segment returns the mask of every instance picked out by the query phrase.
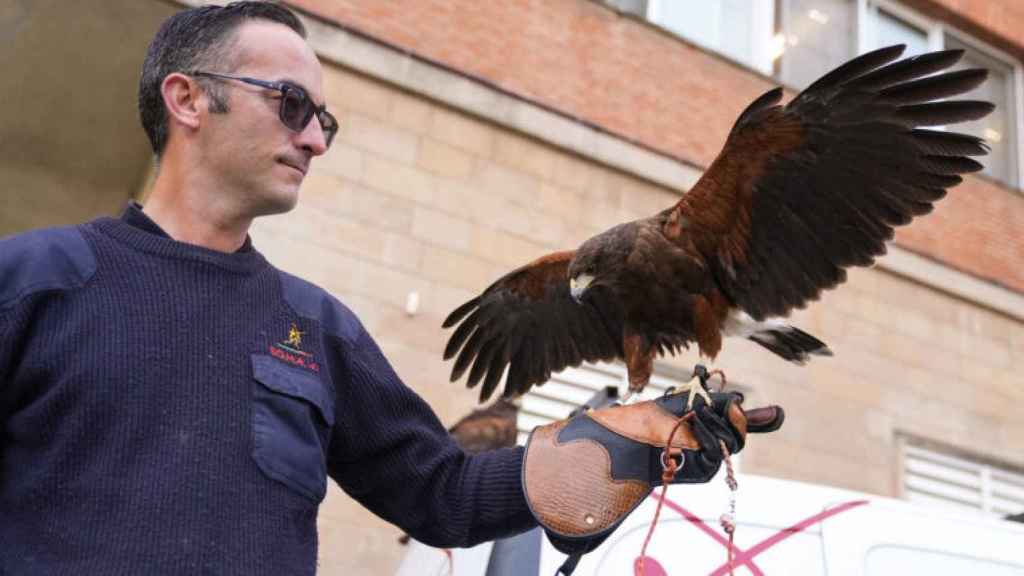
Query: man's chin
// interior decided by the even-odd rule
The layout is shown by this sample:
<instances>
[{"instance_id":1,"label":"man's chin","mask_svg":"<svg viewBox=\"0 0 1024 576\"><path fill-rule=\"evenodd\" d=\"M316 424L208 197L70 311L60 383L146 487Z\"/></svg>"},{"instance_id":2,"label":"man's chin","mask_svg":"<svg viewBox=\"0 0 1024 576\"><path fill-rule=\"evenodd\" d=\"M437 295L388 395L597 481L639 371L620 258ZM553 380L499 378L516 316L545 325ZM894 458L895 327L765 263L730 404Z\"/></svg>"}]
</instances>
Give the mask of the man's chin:
<instances>
[{"instance_id":1,"label":"man's chin","mask_svg":"<svg viewBox=\"0 0 1024 576\"><path fill-rule=\"evenodd\" d=\"M255 206L254 216L264 216L287 213L294 209L298 202L299 194L298 185L292 189L274 191L274 193L266 196Z\"/></svg>"}]
</instances>

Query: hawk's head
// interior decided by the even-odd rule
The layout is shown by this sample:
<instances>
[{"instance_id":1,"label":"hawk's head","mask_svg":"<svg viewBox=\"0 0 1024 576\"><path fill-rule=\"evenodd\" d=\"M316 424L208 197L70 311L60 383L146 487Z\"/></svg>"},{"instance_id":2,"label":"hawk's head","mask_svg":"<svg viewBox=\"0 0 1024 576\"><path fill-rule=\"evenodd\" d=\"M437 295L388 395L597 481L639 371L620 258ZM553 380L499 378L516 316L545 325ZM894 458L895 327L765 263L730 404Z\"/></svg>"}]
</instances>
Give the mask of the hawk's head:
<instances>
[{"instance_id":1,"label":"hawk's head","mask_svg":"<svg viewBox=\"0 0 1024 576\"><path fill-rule=\"evenodd\" d=\"M602 234L590 238L579 247L568 269L571 296L577 302L581 302L586 292L593 287L600 285L613 285L622 267L629 252L628 248L634 235L632 222L614 227Z\"/></svg>"}]
</instances>

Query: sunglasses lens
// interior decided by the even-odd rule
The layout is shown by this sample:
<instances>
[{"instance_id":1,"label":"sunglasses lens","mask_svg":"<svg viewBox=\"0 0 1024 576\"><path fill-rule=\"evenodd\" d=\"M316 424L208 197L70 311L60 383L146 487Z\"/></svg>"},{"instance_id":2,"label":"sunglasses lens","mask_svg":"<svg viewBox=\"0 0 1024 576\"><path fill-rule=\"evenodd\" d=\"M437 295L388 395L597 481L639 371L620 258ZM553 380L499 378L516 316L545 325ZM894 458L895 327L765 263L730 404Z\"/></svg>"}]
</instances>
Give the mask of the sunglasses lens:
<instances>
[{"instance_id":1,"label":"sunglasses lens","mask_svg":"<svg viewBox=\"0 0 1024 576\"><path fill-rule=\"evenodd\" d=\"M288 89L283 95L281 102L281 121L289 128L296 131L302 131L308 123L312 116L314 111L313 103L309 99L303 91L295 89Z\"/></svg>"},{"instance_id":2,"label":"sunglasses lens","mask_svg":"<svg viewBox=\"0 0 1024 576\"><path fill-rule=\"evenodd\" d=\"M314 115L316 115L323 131L326 145L330 146L334 137L338 130L338 124L335 118L323 108L318 110L316 106L303 90L287 86L283 93L280 112L281 120L288 128L300 132L304 130Z\"/></svg>"},{"instance_id":3,"label":"sunglasses lens","mask_svg":"<svg viewBox=\"0 0 1024 576\"><path fill-rule=\"evenodd\" d=\"M332 141L338 130L338 124L336 118L325 110L318 114L318 118L322 128L324 135L326 146L330 147Z\"/></svg>"}]
</instances>

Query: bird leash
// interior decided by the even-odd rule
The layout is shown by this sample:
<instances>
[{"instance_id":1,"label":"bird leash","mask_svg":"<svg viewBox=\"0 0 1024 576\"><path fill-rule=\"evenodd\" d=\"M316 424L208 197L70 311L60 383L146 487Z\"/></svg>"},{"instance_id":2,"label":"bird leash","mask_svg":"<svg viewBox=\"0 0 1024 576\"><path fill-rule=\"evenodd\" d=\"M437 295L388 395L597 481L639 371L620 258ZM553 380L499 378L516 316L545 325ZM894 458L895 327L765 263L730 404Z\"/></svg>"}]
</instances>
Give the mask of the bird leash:
<instances>
[{"instance_id":1,"label":"bird leash","mask_svg":"<svg viewBox=\"0 0 1024 576\"><path fill-rule=\"evenodd\" d=\"M691 420L695 417L695 412L691 409L680 418L670 432L660 457L663 470L661 491L655 513L650 525L639 556L634 563L634 576L646 576L645 567L646 551L658 522L665 499L668 486L674 478L679 465L670 454L670 449L673 438L684 422ZM723 529L728 535L727 562L730 576L735 576L733 571L736 495L738 484L735 477L730 453L724 441L718 440L723 454L726 467L726 483L729 489L728 511L721 515L719 521ZM707 391L709 378L717 373L723 382L719 391L724 391L727 383L724 372L718 369L708 372L699 365L693 376L700 379L700 385Z\"/></svg>"}]
</instances>

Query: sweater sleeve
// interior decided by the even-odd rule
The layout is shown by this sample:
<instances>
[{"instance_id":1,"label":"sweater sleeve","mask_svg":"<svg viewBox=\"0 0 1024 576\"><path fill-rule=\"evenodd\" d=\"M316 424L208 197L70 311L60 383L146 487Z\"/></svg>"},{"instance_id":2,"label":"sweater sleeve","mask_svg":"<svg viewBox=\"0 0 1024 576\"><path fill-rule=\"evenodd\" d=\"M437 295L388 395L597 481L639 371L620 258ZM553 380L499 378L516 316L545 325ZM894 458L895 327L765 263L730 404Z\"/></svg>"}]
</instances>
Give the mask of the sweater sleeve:
<instances>
[{"instance_id":1,"label":"sweater sleeve","mask_svg":"<svg viewBox=\"0 0 1024 576\"><path fill-rule=\"evenodd\" d=\"M363 330L358 337L348 350L338 350L345 356L340 363L344 372L337 380L336 424L328 459L328 472L347 493L376 514L406 531L415 538L429 545L448 547L464 547L525 531L537 525L524 499L521 481L522 447L501 449L474 455L466 454L454 441L425 401L402 383L372 338Z\"/></svg>"},{"instance_id":2,"label":"sweater sleeve","mask_svg":"<svg viewBox=\"0 0 1024 576\"><path fill-rule=\"evenodd\" d=\"M17 381L18 365L23 361L25 344L32 310L43 299L42 295L36 294L22 298L17 301L5 303L0 302L0 453L2 453L4 427L15 406L27 391L25 385Z\"/></svg>"},{"instance_id":3,"label":"sweater sleeve","mask_svg":"<svg viewBox=\"0 0 1024 576\"><path fill-rule=\"evenodd\" d=\"M28 328L32 307L42 300L47 293L66 291L84 286L96 271L96 259L76 226L36 230L0 239L0 424L6 421L6 416L13 402L15 369L23 342L22 333Z\"/></svg>"},{"instance_id":4,"label":"sweater sleeve","mask_svg":"<svg viewBox=\"0 0 1024 576\"><path fill-rule=\"evenodd\" d=\"M0 437L2 437L2 429L11 405L13 369L15 361L15 351L18 335L24 322L24 305L18 305L13 302L8 303L0 302Z\"/></svg>"}]
</instances>

